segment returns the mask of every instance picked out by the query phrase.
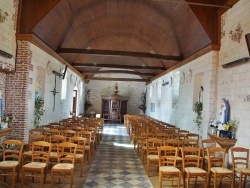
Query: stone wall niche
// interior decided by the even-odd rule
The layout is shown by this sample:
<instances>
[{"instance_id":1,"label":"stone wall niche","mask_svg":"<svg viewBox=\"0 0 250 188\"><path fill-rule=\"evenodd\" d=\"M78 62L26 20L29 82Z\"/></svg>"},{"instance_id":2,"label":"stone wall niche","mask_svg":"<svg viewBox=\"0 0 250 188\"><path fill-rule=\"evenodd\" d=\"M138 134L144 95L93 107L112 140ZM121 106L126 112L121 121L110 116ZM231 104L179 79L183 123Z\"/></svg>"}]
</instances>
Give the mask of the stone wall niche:
<instances>
[{"instance_id":1,"label":"stone wall niche","mask_svg":"<svg viewBox=\"0 0 250 188\"><path fill-rule=\"evenodd\" d=\"M37 76L35 88L35 99L39 97L39 98L44 99L44 95L45 81L45 69L41 68L43 67L38 66L37 69Z\"/></svg>"},{"instance_id":2,"label":"stone wall niche","mask_svg":"<svg viewBox=\"0 0 250 188\"><path fill-rule=\"evenodd\" d=\"M201 90L201 86L202 88L204 83L203 82L204 73L202 72L199 73L195 74L194 77L194 83L193 98L193 105L200 100L203 102L203 93L201 94L200 95ZM203 87L203 91L204 93L204 88Z\"/></svg>"},{"instance_id":3,"label":"stone wall niche","mask_svg":"<svg viewBox=\"0 0 250 188\"><path fill-rule=\"evenodd\" d=\"M173 81L172 85L173 84L172 88L173 86L172 93L172 108L176 108L179 100L179 91L180 87L179 89L180 83L180 71L176 71L173 76L173 80L172 83Z\"/></svg>"}]
</instances>

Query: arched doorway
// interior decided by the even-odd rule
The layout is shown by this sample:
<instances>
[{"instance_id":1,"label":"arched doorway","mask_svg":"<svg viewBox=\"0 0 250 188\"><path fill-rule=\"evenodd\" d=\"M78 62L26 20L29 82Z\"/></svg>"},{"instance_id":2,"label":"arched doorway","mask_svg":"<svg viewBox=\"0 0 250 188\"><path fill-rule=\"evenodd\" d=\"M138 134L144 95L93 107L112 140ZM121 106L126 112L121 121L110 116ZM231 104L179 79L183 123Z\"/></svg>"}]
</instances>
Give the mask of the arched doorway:
<instances>
[{"instance_id":1,"label":"arched doorway","mask_svg":"<svg viewBox=\"0 0 250 188\"><path fill-rule=\"evenodd\" d=\"M73 102L72 109L73 115L76 115L77 109L77 91L78 89L76 85L73 90Z\"/></svg>"}]
</instances>

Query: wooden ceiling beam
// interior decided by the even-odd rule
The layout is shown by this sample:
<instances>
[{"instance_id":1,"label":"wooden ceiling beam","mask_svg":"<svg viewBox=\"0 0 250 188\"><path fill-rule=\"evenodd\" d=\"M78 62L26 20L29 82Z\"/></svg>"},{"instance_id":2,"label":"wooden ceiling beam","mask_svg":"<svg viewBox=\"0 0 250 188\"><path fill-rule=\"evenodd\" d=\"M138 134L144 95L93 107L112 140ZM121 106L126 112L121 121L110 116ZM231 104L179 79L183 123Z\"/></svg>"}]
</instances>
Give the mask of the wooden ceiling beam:
<instances>
[{"instance_id":1,"label":"wooden ceiling beam","mask_svg":"<svg viewBox=\"0 0 250 188\"><path fill-rule=\"evenodd\" d=\"M72 66L76 68L76 67L80 67L97 68L113 68L130 69L143 69L160 70L165 70L167 69L163 67L147 66L138 66L126 65L110 64L100 64L84 63L85 64L79 63L73 63Z\"/></svg>"},{"instance_id":2,"label":"wooden ceiling beam","mask_svg":"<svg viewBox=\"0 0 250 188\"><path fill-rule=\"evenodd\" d=\"M109 81L124 81L139 82L147 82L150 80L148 79L139 79L125 78L114 78L100 77L93 77L89 78L84 78L87 80L94 80Z\"/></svg>"},{"instance_id":3,"label":"wooden ceiling beam","mask_svg":"<svg viewBox=\"0 0 250 188\"><path fill-rule=\"evenodd\" d=\"M21 0L20 3L20 7L18 16L19 16L18 20L19 20L18 24L17 33L22 34L30 34L32 33L32 29L52 10L61 0L46 1L42 0Z\"/></svg>"},{"instance_id":4,"label":"wooden ceiling beam","mask_svg":"<svg viewBox=\"0 0 250 188\"><path fill-rule=\"evenodd\" d=\"M220 24L218 24L220 21L220 17L218 17L218 13L216 13L220 10L224 12L233 7L234 4L240 0L222 0L218 1L204 0L185 0L192 10L208 35L211 40L213 45L214 44L216 45L220 44L220 35L219 37L220 31ZM200 5L201 6L196 6L196 5Z\"/></svg>"},{"instance_id":5,"label":"wooden ceiling beam","mask_svg":"<svg viewBox=\"0 0 250 188\"><path fill-rule=\"evenodd\" d=\"M180 56L176 56L168 55L157 54L144 52L124 51L111 50L95 49L87 49L69 48L58 48L57 53L69 53L82 54L93 55L112 56L125 56L134 57L149 58L167 60L177 61L181 61L184 59Z\"/></svg>"},{"instance_id":6,"label":"wooden ceiling beam","mask_svg":"<svg viewBox=\"0 0 250 188\"><path fill-rule=\"evenodd\" d=\"M119 70L105 70L101 71L78 71L81 73L86 75L87 74L108 74L106 73L110 74L108 73L117 74L131 74L135 75L148 76L156 76L156 74L154 73L143 73L135 71L131 71Z\"/></svg>"},{"instance_id":7,"label":"wooden ceiling beam","mask_svg":"<svg viewBox=\"0 0 250 188\"><path fill-rule=\"evenodd\" d=\"M189 1L191 0L182 1L176 0L164 0L165 2L169 2L173 3L174 1L174 3L183 4L194 5L198 6L211 7L221 8L228 9L233 7L229 5L225 5L219 3L221 2L219 2L215 4L216 3L206 2L201 2L201 0L199 0L196 2L193 0Z\"/></svg>"}]
</instances>

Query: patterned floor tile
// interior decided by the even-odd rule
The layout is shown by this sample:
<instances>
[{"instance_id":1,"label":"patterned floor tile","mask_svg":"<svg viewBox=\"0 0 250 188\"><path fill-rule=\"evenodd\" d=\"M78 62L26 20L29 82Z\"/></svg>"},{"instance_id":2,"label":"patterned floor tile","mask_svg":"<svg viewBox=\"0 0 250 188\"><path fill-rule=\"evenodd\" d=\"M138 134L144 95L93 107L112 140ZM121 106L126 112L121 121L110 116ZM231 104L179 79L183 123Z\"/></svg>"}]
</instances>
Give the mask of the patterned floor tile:
<instances>
[{"instance_id":1,"label":"patterned floor tile","mask_svg":"<svg viewBox=\"0 0 250 188\"><path fill-rule=\"evenodd\" d=\"M131 188L135 187L146 188L151 188L153 187L145 172L145 171L138 158L130 143L130 139L127 133L125 128L119 124L106 124L104 127L104 136L102 141L100 145L91 168L87 179L83 187L84 188L90 187L103 188Z\"/></svg>"}]
</instances>

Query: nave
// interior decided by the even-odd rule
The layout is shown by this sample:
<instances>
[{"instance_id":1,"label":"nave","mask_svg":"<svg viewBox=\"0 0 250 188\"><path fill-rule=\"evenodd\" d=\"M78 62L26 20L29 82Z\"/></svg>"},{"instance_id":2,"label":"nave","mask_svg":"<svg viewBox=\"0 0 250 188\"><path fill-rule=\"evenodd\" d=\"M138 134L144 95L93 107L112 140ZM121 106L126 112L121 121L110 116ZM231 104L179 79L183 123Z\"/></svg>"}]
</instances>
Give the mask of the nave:
<instances>
[{"instance_id":1,"label":"nave","mask_svg":"<svg viewBox=\"0 0 250 188\"><path fill-rule=\"evenodd\" d=\"M103 132L104 136L102 141L97 152L91 168L86 181L83 187L91 187L110 188L108 187L117 188L138 188L136 187L146 188L153 187L138 157L133 149L133 145L130 143L130 139L125 127L121 124L105 124Z\"/></svg>"}]
</instances>

